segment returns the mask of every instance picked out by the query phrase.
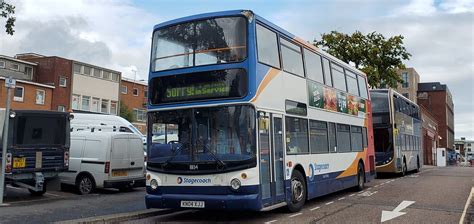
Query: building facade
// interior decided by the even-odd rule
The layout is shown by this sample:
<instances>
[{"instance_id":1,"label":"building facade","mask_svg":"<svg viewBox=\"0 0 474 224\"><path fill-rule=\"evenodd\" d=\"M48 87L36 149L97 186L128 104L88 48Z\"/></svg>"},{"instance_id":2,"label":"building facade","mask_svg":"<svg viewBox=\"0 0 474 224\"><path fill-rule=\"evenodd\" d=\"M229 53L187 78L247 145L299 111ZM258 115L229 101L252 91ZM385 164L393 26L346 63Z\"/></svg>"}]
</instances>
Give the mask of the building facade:
<instances>
[{"instance_id":1,"label":"building facade","mask_svg":"<svg viewBox=\"0 0 474 224\"><path fill-rule=\"evenodd\" d=\"M146 109L148 93L148 87L146 83L140 81L136 81L131 79L122 78L121 82L120 93L121 103L133 112L133 123L142 133L146 133L146 122L147 118L146 113Z\"/></svg>"},{"instance_id":2,"label":"building facade","mask_svg":"<svg viewBox=\"0 0 474 224\"><path fill-rule=\"evenodd\" d=\"M463 156L467 161L474 160L474 140L466 140L466 138L465 137L461 137L461 139L457 139L455 140L456 152L459 152L461 156Z\"/></svg>"},{"instance_id":3,"label":"building facade","mask_svg":"<svg viewBox=\"0 0 474 224\"><path fill-rule=\"evenodd\" d=\"M436 120L432 114L424 106L420 105L420 111L422 123L422 134L423 138L422 141L422 145L423 163L426 165L437 165L436 161L437 157L437 150L439 143L438 128L438 124Z\"/></svg>"},{"instance_id":4,"label":"building facade","mask_svg":"<svg viewBox=\"0 0 474 224\"><path fill-rule=\"evenodd\" d=\"M41 83L51 85L55 87L52 100L52 109L60 111L68 111L94 113L119 114L119 93L121 74L120 72L81 62L54 56L47 56L31 53L25 54L17 54L16 58L37 64L37 73L35 81Z\"/></svg>"},{"instance_id":5,"label":"building facade","mask_svg":"<svg viewBox=\"0 0 474 224\"><path fill-rule=\"evenodd\" d=\"M438 133L440 137L439 148L445 148L449 151L454 151L454 106L452 96L447 85L436 82L431 82L429 83L419 83L418 85L417 100L418 104L424 106L428 110L429 110L438 123Z\"/></svg>"},{"instance_id":6,"label":"building facade","mask_svg":"<svg viewBox=\"0 0 474 224\"><path fill-rule=\"evenodd\" d=\"M397 86L396 91L403 95L412 101L416 103L417 103L417 98L418 84L420 81L420 77L416 70L413 68L405 68L407 69L399 70L398 69L397 74L402 78L403 82Z\"/></svg>"},{"instance_id":7,"label":"building facade","mask_svg":"<svg viewBox=\"0 0 474 224\"><path fill-rule=\"evenodd\" d=\"M0 55L0 99L6 99L6 95L5 78L11 78L16 79L16 87L11 92L11 109L46 110L52 110L52 104L53 92L55 88L54 86L35 82L36 78L37 64L27 61L11 57ZM6 108L6 100L0 100L0 108Z\"/></svg>"}]
</instances>

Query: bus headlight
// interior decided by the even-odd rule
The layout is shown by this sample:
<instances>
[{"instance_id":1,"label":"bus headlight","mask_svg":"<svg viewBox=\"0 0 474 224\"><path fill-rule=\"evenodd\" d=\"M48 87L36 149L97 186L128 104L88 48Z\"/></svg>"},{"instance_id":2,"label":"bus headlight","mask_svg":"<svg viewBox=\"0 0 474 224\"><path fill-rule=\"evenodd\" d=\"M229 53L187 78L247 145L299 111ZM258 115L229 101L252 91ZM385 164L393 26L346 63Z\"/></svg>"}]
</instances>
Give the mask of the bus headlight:
<instances>
[{"instance_id":1,"label":"bus headlight","mask_svg":"<svg viewBox=\"0 0 474 224\"><path fill-rule=\"evenodd\" d=\"M156 179L152 179L150 182L150 187L154 190L156 190L158 187L158 183Z\"/></svg>"},{"instance_id":2,"label":"bus headlight","mask_svg":"<svg viewBox=\"0 0 474 224\"><path fill-rule=\"evenodd\" d=\"M237 178L233 178L235 179L232 179L230 183L232 190L236 191L240 189L241 185L240 179L239 181Z\"/></svg>"}]
</instances>

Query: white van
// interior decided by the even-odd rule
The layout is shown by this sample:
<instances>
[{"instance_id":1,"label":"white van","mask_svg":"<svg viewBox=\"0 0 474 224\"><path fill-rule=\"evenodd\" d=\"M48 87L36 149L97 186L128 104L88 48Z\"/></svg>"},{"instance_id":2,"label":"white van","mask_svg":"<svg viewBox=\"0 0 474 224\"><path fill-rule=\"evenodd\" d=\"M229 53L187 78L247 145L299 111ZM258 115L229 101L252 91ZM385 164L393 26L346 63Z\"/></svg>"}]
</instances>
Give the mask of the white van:
<instances>
[{"instance_id":1,"label":"white van","mask_svg":"<svg viewBox=\"0 0 474 224\"><path fill-rule=\"evenodd\" d=\"M72 132L85 130L89 131L93 128L99 128L103 131L107 131L128 132L134 133L140 136L142 140L143 144L146 144L146 138L135 126L125 119L119 116L106 114L100 114L78 113L71 113L75 117L71 122L71 128Z\"/></svg>"},{"instance_id":2,"label":"white van","mask_svg":"<svg viewBox=\"0 0 474 224\"><path fill-rule=\"evenodd\" d=\"M69 170L60 174L60 179L62 184L75 185L79 194L87 194L91 192L96 188L116 188L120 190L125 191L135 187L145 186L143 147L141 139L138 135L132 133L114 132L94 132L80 131L78 132L71 132L71 138Z\"/></svg>"}]
</instances>

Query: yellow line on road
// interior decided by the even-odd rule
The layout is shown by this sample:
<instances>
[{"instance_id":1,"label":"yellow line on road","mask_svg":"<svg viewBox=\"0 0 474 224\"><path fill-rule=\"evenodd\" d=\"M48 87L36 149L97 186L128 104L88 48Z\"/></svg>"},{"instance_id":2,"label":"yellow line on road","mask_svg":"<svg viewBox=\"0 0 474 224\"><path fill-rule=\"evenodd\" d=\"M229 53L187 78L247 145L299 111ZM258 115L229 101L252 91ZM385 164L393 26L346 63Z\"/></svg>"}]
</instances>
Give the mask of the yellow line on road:
<instances>
[{"instance_id":1,"label":"yellow line on road","mask_svg":"<svg viewBox=\"0 0 474 224\"><path fill-rule=\"evenodd\" d=\"M459 224L463 224L464 222L465 217L467 212L467 208L468 208L474 194L474 187L472 187L471 191L467 200L465 206L463 213L460 219Z\"/></svg>"}]
</instances>

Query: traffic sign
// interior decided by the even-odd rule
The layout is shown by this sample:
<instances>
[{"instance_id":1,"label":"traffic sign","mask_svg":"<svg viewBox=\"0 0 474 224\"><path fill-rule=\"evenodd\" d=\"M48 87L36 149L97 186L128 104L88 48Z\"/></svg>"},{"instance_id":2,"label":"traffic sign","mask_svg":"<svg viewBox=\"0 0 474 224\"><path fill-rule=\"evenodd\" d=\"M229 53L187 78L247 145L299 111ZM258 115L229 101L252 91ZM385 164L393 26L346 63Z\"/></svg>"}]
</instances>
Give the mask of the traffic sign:
<instances>
[{"instance_id":1,"label":"traffic sign","mask_svg":"<svg viewBox=\"0 0 474 224\"><path fill-rule=\"evenodd\" d=\"M10 88L15 88L16 84L16 80L11 78L6 78L5 81L5 87Z\"/></svg>"}]
</instances>

